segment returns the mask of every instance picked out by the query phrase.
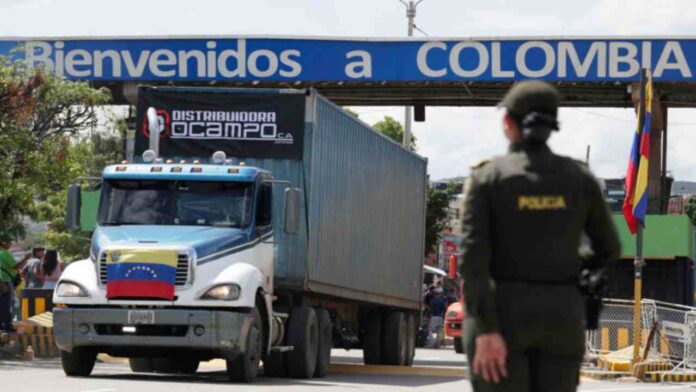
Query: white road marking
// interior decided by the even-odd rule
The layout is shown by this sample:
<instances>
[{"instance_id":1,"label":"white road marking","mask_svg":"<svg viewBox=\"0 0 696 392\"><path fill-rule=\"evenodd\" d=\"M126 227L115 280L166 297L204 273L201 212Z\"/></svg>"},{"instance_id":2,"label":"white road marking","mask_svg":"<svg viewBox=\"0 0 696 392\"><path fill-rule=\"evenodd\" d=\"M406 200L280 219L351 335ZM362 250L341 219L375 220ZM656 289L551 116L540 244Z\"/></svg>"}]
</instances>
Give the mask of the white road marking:
<instances>
[{"instance_id":1,"label":"white road marking","mask_svg":"<svg viewBox=\"0 0 696 392\"><path fill-rule=\"evenodd\" d=\"M113 392L117 390L112 388L108 388L106 389L102 389L84 390L80 392Z\"/></svg>"},{"instance_id":2,"label":"white road marking","mask_svg":"<svg viewBox=\"0 0 696 392\"><path fill-rule=\"evenodd\" d=\"M625 388L596 389L586 390L589 392L605 392L626 391L652 390L658 389L658 387L660 391L664 390L685 389L693 389L693 386L688 385L680 386L662 386L655 384L656 385L647 386L638 389L636 386L628 386Z\"/></svg>"}]
</instances>

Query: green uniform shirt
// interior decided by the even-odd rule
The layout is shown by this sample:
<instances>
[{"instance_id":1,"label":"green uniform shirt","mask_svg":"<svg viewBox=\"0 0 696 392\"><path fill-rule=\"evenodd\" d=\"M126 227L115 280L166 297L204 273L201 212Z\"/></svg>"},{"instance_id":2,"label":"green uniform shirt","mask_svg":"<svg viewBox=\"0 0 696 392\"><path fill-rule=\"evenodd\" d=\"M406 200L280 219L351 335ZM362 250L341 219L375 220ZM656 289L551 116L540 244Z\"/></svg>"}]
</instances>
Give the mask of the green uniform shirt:
<instances>
[{"instance_id":1,"label":"green uniform shirt","mask_svg":"<svg viewBox=\"0 0 696 392\"><path fill-rule=\"evenodd\" d=\"M9 283L16 276L18 272L14 268L17 263L9 251L5 249L0 249L0 281Z\"/></svg>"},{"instance_id":2,"label":"green uniform shirt","mask_svg":"<svg viewBox=\"0 0 696 392\"><path fill-rule=\"evenodd\" d=\"M545 284L575 284L583 266L578 252L583 232L589 237L594 255L595 268L603 267L607 263L618 259L620 255L620 242L598 183L585 164L553 154L546 145L517 144L512 146L508 154L477 165L470 174L464 205L461 273L465 281L464 288L468 315L474 319L477 331L483 333L500 331L496 293L496 282L521 282Z\"/></svg>"}]
</instances>

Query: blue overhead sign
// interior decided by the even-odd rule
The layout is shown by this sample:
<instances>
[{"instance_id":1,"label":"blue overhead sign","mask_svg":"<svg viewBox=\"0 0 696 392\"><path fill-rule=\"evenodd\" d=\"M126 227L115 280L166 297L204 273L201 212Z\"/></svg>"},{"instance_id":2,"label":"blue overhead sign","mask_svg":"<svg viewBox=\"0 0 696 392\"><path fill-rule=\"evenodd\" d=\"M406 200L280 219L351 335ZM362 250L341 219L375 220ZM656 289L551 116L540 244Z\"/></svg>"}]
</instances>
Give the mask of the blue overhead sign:
<instances>
[{"instance_id":1,"label":"blue overhead sign","mask_svg":"<svg viewBox=\"0 0 696 392\"><path fill-rule=\"evenodd\" d=\"M24 48L15 54L34 66L43 66L71 80L148 82L152 81L228 81L383 82L429 81L438 82L487 81L513 81L532 78L550 81L605 82L638 80L641 67L651 68L657 81L696 81L696 38L609 38L461 39L394 40L389 39L246 38L49 39L0 39L0 55L9 55L13 48Z\"/></svg>"}]
</instances>

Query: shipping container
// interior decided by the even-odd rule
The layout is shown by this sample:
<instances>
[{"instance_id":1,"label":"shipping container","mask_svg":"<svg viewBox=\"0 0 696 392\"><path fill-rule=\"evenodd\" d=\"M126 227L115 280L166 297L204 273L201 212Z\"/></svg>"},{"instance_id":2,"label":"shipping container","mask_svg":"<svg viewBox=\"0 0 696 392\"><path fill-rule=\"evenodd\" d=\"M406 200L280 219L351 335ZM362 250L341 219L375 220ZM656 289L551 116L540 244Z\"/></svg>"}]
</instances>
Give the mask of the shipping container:
<instances>
[{"instance_id":1,"label":"shipping container","mask_svg":"<svg viewBox=\"0 0 696 392\"><path fill-rule=\"evenodd\" d=\"M280 290L295 290L413 309L420 308L420 287L424 250L427 177L427 160L379 133L353 115L312 91L306 92L304 151L302 160L244 158L245 164L269 170L277 180L286 180L302 190L305 196L301 235L292 237L282 234L282 217L275 215L274 227L278 242L275 270L276 287ZM275 198L275 211L282 211L282 198Z\"/></svg>"}]
</instances>

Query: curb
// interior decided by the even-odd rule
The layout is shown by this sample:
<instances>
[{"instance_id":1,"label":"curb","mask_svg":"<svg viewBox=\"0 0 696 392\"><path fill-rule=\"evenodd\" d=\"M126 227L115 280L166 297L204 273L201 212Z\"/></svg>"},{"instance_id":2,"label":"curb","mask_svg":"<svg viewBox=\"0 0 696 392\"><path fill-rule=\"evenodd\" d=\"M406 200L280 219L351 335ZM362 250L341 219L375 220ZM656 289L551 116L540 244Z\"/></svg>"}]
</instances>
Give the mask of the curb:
<instances>
[{"instance_id":1,"label":"curb","mask_svg":"<svg viewBox=\"0 0 696 392\"><path fill-rule=\"evenodd\" d=\"M117 364L128 364L128 358L118 357L112 357L106 354L99 354L97 357L98 362L96 363Z\"/></svg>"},{"instance_id":2,"label":"curb","mask_svg":"<svg viewBox=\"0 0 696 392\"><path fill-rule=\"evenodd\" d=\"M377 375L410 376L448 377L467 379L467 368L450 367L404 366L373 365L341 364L330 364L329 373L347 373L354 374Z\"/></svg>"},{"instance_id":3,"label":"curb","mask_svg":"<svg viewBox=\"0 0 696 392\"><path fill-rule=\"evenodd\" d=\"M673 382L677 383L682 382L696 382L696 373L675 373L653 372L648 372L643 379L646 382L651 382L655 383L664 382Z\"/></svg>"},{"instance_id":4,"label":"curb","mask_svg":"<svg viewBox=\"0 0 696 392\"><path fill-rule=\"evenodd\" d=\"M349 364L334 363L330 365L329 373L342 373L353 374L376 375L407 376L421 376L438 377L467 378L467 368L463 367L442 367L414 366L410 367L402 366L374 365ZM98 357L102 363L113 364L128 364L127 358L115 358L101 353ZM212 367L225 366L224 360L217 359L206 362L201 362L201 367Z\"/></svg>"},{"instance_id":5,"label":"curb","mask_svg":"<svg viewBox=\"0 0 696 392\"><path fill-rule=\"evenodd\" d=\"M632 373L628 372L615 371L597 370L581 369L580 374L582 377L586 377L595 380L615 380L622 377L630 377Z\"/></svg>"},{"instance_id":6,"label":"curb","mask_svg":"<svg viewBox=\"0 0 696 392\"><path fill-rule=\"evenodd\" d=\"M597 366L611 372L630 372L631 366L631 362L627 360L621 359L617 360L602 358L597 359Z\"/></svg>"}]
</instances>

